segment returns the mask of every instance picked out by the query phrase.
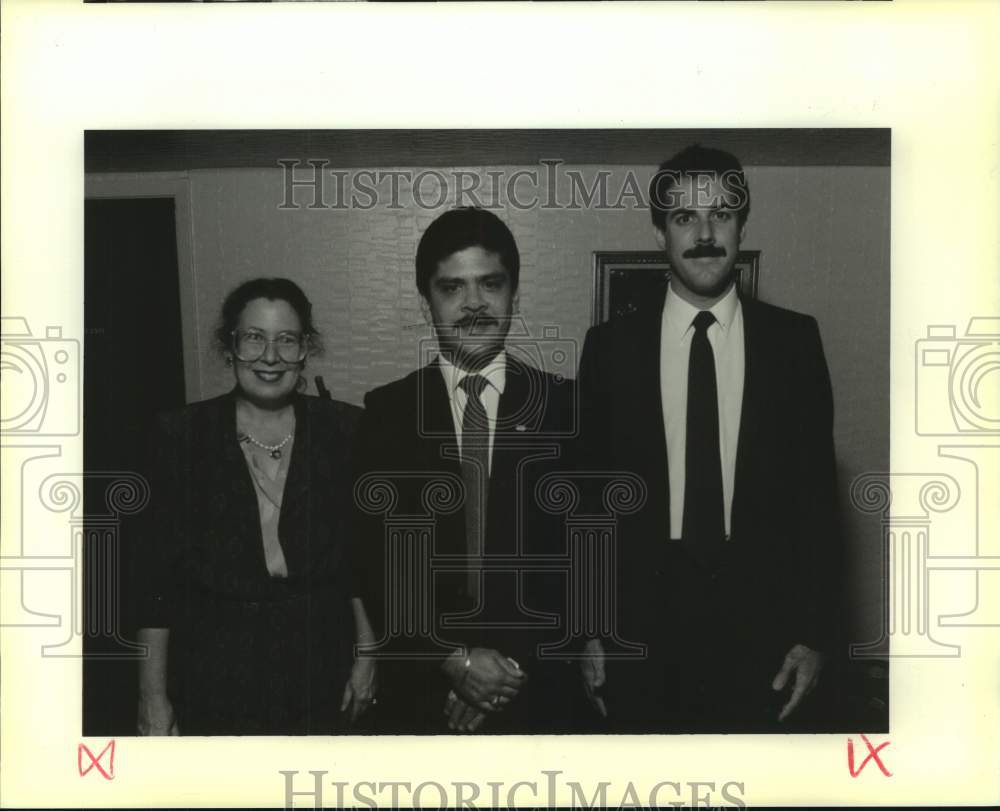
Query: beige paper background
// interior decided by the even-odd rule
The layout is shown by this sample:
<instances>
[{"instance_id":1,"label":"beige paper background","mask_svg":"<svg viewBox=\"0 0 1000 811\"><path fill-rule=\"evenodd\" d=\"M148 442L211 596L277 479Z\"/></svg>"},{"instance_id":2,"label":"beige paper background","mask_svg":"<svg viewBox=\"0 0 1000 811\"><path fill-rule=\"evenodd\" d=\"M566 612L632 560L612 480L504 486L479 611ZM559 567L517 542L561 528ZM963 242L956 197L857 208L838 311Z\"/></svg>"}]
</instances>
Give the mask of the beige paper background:
<instances>
[{"instance_id":1,"label":"beige paper background","mask_svg":"<svg viewBox=\"0 0 1000 811\"><path fill-rule=\"evenodd\" d=\"M1000 35L1000 7L991 2L641 4L445 7L343 4L125 6L6 0L2 7L2 314L25 317L36 333L60 324L65 338L83 339L83 131L87 129L442 127L892 127L892 471L955 473L937 451L952 439L915 436L915 344L932 324L953 324L961 335L971 316L1000 316L999 72L993 46ZM546 781L541 770L561 770L560 784L577 779L592 793L599 781L610 781L609 802L617 804L630 780L642 799L658 781L716 781L715 804L723 783L737 781L747 804L1000 802L1000 628L935 628L937 640L962 647L959 658L893 660L890 731L883 755L893 777L885 778L871 763L856 780L847 773L846 736L461 739L120 739L114 781L77 774L81 690L78 659L41 658L39 647L65 639L66 628L2 628L0 797L5 806L283 805L283 770L298 770L297 791L311 788L308 770L326 770L325 800L335 802L331 781L507 781ZM28 493L22 515L19 452L4 448L2 555L16 558L24 536L68 531ZM943 542L965 550L976 531L995 525L996 504L974 502L968 478ZM23 589L33 608L66 617L71 597L68 575L29 575ZM964 609L975 574L934 575L932 617ZM64 473L81 468L82 443L74 438L3 443L58 446ZM4 622L19 612L7 570L0 602ZM521 804L546 804L548 797L521 790ZM980 588L1000 588L995 574L980 576ZM980 492L996 492L1000 482L981 483ZM107 741L84 740L97 754ZM50 403L70 413L74 403Z\"/></svg>"}]
</instances>

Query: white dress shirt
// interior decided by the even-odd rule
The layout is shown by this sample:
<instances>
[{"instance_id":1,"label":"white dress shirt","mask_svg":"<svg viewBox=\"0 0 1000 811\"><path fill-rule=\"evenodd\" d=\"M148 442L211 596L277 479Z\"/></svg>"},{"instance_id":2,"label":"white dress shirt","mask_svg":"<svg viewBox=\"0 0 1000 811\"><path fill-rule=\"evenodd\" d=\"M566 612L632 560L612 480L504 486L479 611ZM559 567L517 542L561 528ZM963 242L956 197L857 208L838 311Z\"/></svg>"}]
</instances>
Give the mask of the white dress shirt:
<instances>
[{"instance_id":1,"label":"white dress shirt","mask_svg":"<svg viewBox=\"0 0 1000 811\"><path fill-rule=\"evenodd\" d=\"M482 369L474 373L486 378L487 384L483 388L480 398L486 412L488 424L488 454L490 469L492 465L495 428L498 414L499 400L504 390L506 381L506 352L501 351ZM441 354L438 359L448 394L455 433L460 451L462 446L462 429L463 417L468 395L460 383L470 373L451 363Z\"/></svg>"},{"instance_id":2,"label":"white dress shirt","mask_svg":"<svg viewBox=\"0 0 1000 811\"><path fill-rule=\"evenodd\" d=\"M670 501L670 531L672 539L681 539L685 491L686 425L688 390L688 371L691 343L694 332L693 321L699 310L673 292L672 287L667 292L662 315L660 349L660 383L667 451ZM745 374L745 352L742 308L734 285L723 298L709 309L717 319L706 331L714 356L719 406L720 459L722 472L726 536L730 536L736 460Z\"/></svg>"}]
</instances>

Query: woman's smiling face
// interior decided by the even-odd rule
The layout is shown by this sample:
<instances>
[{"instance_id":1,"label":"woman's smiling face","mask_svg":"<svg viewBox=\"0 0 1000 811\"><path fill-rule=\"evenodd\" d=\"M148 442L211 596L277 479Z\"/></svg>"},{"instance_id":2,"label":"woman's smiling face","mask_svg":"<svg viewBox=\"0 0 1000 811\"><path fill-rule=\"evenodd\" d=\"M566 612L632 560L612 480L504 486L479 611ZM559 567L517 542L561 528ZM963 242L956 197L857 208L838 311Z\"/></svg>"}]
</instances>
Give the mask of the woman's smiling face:
<instances>
[{"instance_id":1,"label":"woman's smiling face","mask_svg":"<svg viewBox=\"0 0 1000 811\"><path fill-rule=\"evenodd\" d=\"M236 382L243 396L250 401L265 407L272 407L285 403L296 389L302 363L282 359L277 343L282 338L287 345L293 336L301 342L305 341L299 316L290 303L281 299L271 300L264 298L256 298L247 303L240 315L233 339L232 358ZM241 360L235 351L237 341L240 336L252 338L248 343L259 344L261 339L265 342L263 353L256 360ZM282 353L288 355L287 349L281 349ZM248 357L246 352L240 352L244 357Z\"/></svg>"}]
</instances>

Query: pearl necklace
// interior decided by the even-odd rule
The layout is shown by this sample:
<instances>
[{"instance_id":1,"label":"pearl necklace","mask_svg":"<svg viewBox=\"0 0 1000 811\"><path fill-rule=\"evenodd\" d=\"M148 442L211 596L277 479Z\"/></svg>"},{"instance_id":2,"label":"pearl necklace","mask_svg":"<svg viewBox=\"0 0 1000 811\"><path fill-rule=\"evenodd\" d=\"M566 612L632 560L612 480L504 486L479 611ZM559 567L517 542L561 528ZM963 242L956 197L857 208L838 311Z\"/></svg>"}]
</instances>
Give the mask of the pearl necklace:
<instances>
[{"instance_id":1,"label":"pearl necklace","mask_svg":"<svg viewBox=\"0 0 1000 811\"><path fill-rule=\"evenodd\" d=\"M293 437L293 433L289 433L285 438L278 443L273 445L268 445L259 441L250 432L241 431L238 435L238 440L242 443L248 442L268 452L272 459L281 459L281 449L291 441Z\"/></svg>"}]
</instances>

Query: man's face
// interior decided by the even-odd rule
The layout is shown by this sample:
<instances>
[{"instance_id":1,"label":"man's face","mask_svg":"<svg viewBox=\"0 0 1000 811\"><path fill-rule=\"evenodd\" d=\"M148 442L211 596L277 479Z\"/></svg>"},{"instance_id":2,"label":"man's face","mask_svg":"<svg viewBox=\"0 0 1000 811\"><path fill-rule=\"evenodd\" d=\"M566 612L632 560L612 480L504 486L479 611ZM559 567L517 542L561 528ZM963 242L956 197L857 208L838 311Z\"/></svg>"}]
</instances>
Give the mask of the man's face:
<instances>
[{"instance_id":1,"label":"man's face","mask_svg":"<svg viewBox=\"0 0 1000 811\"><path fill-rule=\"evenodd\" d=\"M483 367L503 348L516 298L508 271L503 265L498 254L488 252L477 245L454 253L440 262L429 280L428 295L423 304L425 314L434 325L440 349L452 362L468 370L475 370Z\"/></svg>"},{"instance_id":2,"label":"man's face","mask_svg":"<svg viewBox=\"0 0 1000 811\"><path fill-rule=\"evenodd\" d=\"M674 270L671 283L673 291L696 306L707 307L719 300L728 290L734 278L733 270L744 229L739 225L738 212L725 204L733 195L716 179L706 175L695 177L684 175L670 191L671 206L666 213L665 230L655 229L658 243L668 254Z\"/></svg>"}]
</instances>

